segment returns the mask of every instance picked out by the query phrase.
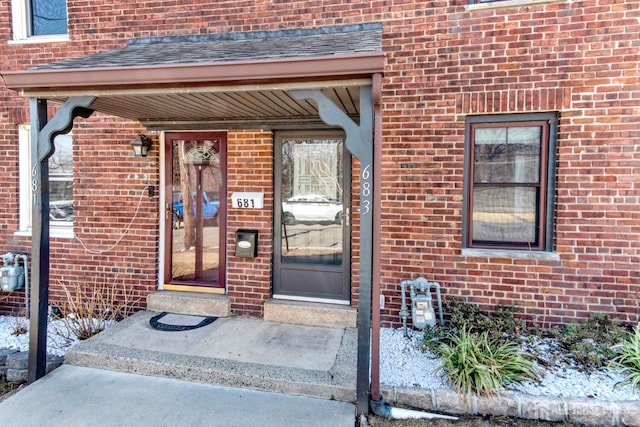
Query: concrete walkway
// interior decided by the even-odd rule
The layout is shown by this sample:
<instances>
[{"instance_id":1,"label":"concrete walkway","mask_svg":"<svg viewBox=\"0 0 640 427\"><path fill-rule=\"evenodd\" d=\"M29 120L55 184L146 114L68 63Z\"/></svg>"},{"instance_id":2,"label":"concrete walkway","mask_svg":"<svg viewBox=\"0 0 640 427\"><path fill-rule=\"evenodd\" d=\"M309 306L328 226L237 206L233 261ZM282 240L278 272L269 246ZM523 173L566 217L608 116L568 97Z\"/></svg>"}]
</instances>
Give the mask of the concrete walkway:
<instances>
[{"instance_id":1,"label":"concrete walkway","mask_svg":"<svg viewBox=\"0 0 640 427\"><path fill-rule=\"evenodd\" d=\"M258 319L237 317L220 318L211 324L194 330L166 332L150 328L150 320L155 312L139 312L118 324L75 346L66 354L65 364L180 379L214 385L245 388L355 403L355 389L357 337L354 328L329 328L266 322Z\"/></svg>"},{"instance_id":2,"label":"concrete walkway","mask_svg":"<svg viewBox=\"0 0 640 427\"><path fill-rule=\"evenodd\" d=\"M148 376L67 365L63 365L38 381L28 386L0 403L0 425L15 427L63 426L67 427L82 426L104 427L111 426L162 427L192 426L215 427L251 426L274 427L302 425L313 427L353 427L355 422L355 409L353 404L321 399L245 389L216 386L180 380Z\"/></svg>"},{"instance_id":3,"label":"concrete walkway","mask_svg":"<svg viewBox=\"0 0 640 427\"><path fill-rule=\"evenodd\" d=\"M64 365L0 403L0 426L134 426L138 427L183 426L304 426L353 427L355 422L355 378L356 330L352 328L328 328L267 322L257 319L236 317L220 318L210 324L196 329L180 331L159 331L149 325L156 312L141 311L90 339L79 343L66 353ZM179 325L191 320L171 315Z\"/></svg>"}]
</instances>

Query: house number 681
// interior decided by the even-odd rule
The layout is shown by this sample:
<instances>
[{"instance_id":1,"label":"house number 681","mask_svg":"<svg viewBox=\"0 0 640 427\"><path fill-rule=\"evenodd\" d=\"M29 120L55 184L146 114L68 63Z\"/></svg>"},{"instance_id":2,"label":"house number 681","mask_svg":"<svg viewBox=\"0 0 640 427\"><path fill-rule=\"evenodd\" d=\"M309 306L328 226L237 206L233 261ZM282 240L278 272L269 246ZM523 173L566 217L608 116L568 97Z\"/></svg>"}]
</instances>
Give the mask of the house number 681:
<instances>
[{"instance_id":1,"label":"house number 681","mask_svg":"<svg viewBox=\"0 0 640 427\"><path fill-rule=\"evenodd\" d=\"M252 199L248 199L244 198L246 199L236 199L236 206L239 208L254 208L255 206L255 201Z\"/></svg>"}]
</instances>

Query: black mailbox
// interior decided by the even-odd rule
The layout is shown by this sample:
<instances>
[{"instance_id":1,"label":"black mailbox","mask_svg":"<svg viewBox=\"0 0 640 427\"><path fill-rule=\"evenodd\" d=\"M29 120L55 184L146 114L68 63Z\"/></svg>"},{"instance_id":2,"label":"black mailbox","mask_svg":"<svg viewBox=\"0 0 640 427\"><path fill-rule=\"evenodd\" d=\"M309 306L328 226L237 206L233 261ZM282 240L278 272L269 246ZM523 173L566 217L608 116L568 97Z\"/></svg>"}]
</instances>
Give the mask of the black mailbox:
<instances>
[{"instance_id":1,"label":"black mailbox","mask_svg":"<svg viewBox=\"0 0 640 427\"><path fill-rule=\"evenodd\" d=\"M253 230L240 229L236 231L235 257L254 258L257 256L257 252L258 230Z\"/></svg>"}]
</instances>

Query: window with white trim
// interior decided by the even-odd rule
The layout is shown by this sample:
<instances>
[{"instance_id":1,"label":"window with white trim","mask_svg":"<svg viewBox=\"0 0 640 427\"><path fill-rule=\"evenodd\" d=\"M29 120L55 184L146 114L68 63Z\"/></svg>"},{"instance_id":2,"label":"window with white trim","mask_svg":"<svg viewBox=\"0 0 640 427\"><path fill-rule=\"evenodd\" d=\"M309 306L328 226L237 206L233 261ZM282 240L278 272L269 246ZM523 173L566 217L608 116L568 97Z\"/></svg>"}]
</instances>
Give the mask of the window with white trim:
<instances>
[{"instance_id":1,"label":"window with white trim","mask_svg":"<svg viewBox=\"0 0 640 427\"><path fill-rule=\"evenodd\" d=\"M532 251L552 251L553 205L555 170L556 117L554 113L489 116L473 116L467 118L466 129L465 160L464 241L466 248L527 250Z\"/></svg>"},{"instance_id":2,"label":"window with white trim","mask_svg":"<svg viewBox=\"0 0 640 427\"><path fill-rule=\"evenodd\" d=\"M22 40L34 37L41 38L49 38L57 36L66 36L68 32L67 7L67 0L12 0L13 26L14 40Z\"/></svg>"},{"instance_id":3,"label":"window with white trim","mask_svg":"<svg viewBox=\"0 0 640 427\"><path fill-rule=\"evenodd\" d=\"M50 207L49 211L50 227L50 234L60 236L72 235L74 214L73 209L73 143L71 133L63 135L58 135L55 139L55 152L49 159L49 199ZM19 127L20 173L20 232L31 233L31 222L33 197L31 183L31 155L30 128L27 124Z\"/></svg>"}]
</instances>

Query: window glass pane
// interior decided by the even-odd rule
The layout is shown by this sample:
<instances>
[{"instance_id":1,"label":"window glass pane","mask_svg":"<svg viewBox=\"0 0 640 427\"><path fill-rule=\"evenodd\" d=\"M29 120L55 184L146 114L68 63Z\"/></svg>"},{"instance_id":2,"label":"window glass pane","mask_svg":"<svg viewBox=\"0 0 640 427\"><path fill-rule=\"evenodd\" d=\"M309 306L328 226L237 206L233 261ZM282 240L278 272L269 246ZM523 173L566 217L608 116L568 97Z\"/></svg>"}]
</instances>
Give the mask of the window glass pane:
<instances>
[{"instance_id":1,"label":"window glass pane","mask_svg":"<svg viewBox=\"0 0 640 427\"><path fill-rule=\"evenodd\" d=\"M538 183L540 179L540 158L541 128L537 126L530 127L488 128L475 128L474 139L474 183Z\"/></svg>"},{"instance_id":2,"label":"window glass pane","mask_svg":"<svg viewBox=\"0 0 640 427\"><path fill-rule=\"evenodd\" d=\"M283 224L281 238L282 245L281 264L310 264L343 265L343 237L342 218L344 209L342 200L343 196L343 143L342 139L305 139L293 138L283 142L282 151L282 220Z\"/></svg>"},{"instance_id":3,"label":"window glass pane","mask_svg":"<svg viewBox=\"0 0 640 427\"><path fill-rule=\"evenodd\" d=\"M55 138L55 151L49 159L49 171L50 177L61 177L66 176L73 177L73 163L72 140L71 135L60 135Z\"/></svg>"},{"instance_id":4,"label":"window glass pane","mask_svg":"<svg viewBox=\"0 0 640 427\"><path fill-rule=\"evenodd\" d=\"M536 244L536 211L537 189L529 187L475 187L473 193L472 241L480 241L487 242Z\"/></svg>"},{"instance_id":5,"label":"window glass pane","mask_svg":"<svg viewBox=\"0 0 640 427\"><path fill-rule=\"evenodd\" d=\"M73 188L72 181L56 181L50 180L50 207L49 211L50 215L50 220L55 221L73 221Z\"/></svg>"},{"instance_id":6,"label":"window glass pane","mask_svg":"<svg viewBox=\"0 0 640 427\"><path fill-rule=\"evenodd\" d=\"M67 34L67 15L66 0L31 0L31 35L35 36L44 35L48 35Z\"/></svg>"},{"instance_id":7,"label":"window glass pane","mask_svg":"<svg viewBox=\"0 0 640 427\"><path fill-rule=\"evenodd\" d=\"M55 221L73 221L73 164L72 139L70 135L58 135L55 140L55 149L54 153L49 159L50 220Z\"/></svg>"}]
</instances>

